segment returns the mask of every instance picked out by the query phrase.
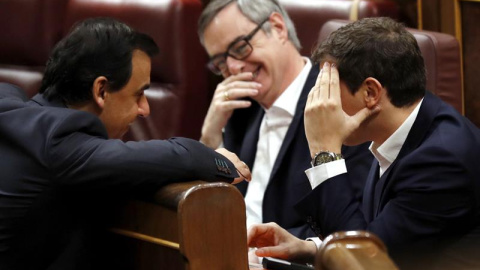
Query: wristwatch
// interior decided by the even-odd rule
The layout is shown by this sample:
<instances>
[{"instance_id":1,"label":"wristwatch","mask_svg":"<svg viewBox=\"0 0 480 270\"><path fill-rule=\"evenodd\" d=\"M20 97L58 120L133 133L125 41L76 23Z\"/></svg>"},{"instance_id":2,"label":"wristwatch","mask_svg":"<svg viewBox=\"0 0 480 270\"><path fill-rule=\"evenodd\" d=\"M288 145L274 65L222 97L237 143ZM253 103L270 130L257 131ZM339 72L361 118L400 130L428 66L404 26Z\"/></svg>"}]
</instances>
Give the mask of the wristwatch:
<instances>
[{"instance_id":1,"label":"wristwatch","mask_svg":"<svg viewBox=\"0 0 480 270\"><path fill-rule=\"evenodd\" d=\"M311 162L312 167L318 166L325 163L338 160L343 159L343 156L340 154L335 153L327 151L321 151L317 153L316 153L314 157Z\"/></svg>"}]
</instances>

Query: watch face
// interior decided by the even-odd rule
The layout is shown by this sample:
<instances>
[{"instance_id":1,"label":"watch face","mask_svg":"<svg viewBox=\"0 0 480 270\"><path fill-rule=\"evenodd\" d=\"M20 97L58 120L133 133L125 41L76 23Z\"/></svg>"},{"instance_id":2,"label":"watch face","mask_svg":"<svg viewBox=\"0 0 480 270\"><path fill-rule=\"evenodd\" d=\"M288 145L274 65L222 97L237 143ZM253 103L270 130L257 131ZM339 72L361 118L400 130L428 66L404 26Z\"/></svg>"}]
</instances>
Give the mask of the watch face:
<instances>
[{"instance_id":1,"label":"watch face","mask_svg":"<svg viewBox=\"0 0 480 270\"><path fill-rule=\"evenodd\" d=\"M336 156L335 155L334 153L328 152L320 152L315 156L314 160L314 164L312 165L316 166L329 162L334 161Z\"/></svg>"}]
</instances>

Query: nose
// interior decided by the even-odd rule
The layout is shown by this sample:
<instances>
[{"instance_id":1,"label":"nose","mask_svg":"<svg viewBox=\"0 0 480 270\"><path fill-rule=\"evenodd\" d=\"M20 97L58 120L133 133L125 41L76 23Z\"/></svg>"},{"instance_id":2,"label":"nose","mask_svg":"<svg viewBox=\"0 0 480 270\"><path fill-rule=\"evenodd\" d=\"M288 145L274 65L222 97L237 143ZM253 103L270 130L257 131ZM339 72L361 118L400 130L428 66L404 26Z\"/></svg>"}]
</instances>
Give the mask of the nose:
<instances>
[{"instance_id":1,"label":"nose","mask_svg":"<svg viewBox=\"0 0 480 270\"><path fill-rule=\"evenodd\" d=\"M138 116L145 117L149 116L150 113L150 109L148 101L145 95L143 95L139 101L138 108Z\"/></svg>"},{"instance_id":2,"label":"nose","mask_svg":"<svg viewBox=\"0 0 480 270\"><path fill-rule=\"evenodd\" d=\"M245 64L246 63L242 60L238 60L232 57L228 56L226 60L227 65L229 73L233 75L234 75L241 73L243 71Z\"/></svg>"}]
</instances>

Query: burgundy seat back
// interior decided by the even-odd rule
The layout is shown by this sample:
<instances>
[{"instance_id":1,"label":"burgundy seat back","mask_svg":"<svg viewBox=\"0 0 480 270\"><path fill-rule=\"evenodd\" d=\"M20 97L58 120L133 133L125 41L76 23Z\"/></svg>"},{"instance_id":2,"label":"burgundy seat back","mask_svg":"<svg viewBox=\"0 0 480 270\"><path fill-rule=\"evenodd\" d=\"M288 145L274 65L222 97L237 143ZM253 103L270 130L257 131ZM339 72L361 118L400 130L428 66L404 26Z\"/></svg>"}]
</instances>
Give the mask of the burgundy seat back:
<instances>
[{"instance_id":1,"label":"burgundy seat back","mask_svg":"<svg viewBox=\"0 0 480 270\"><path fill-rule=\"evenodd\" d=\"M400 9L397 3L392 0L304 0L300 1L296 0L280 0L281 4L285 7L295 25L298 37L303 47L301 51L302 55L309 56L317 41L318 34L323 25L328 21L334 19L354 20L369 17L377 17L381 16L390 17L396 19L400 18Z\"/></svg>"},{"instance_id":2,"label":"burgundy seat back","mask_svg":"<svg viewBox=\"0 0 480 270\"><path fill-rule=\"evenodd\" d=\"M453 36L442 33L412 29L408 29L415 37L417 41L424 58L427 74L427 84L425 88L435 94L458 110L459 112L463 113L462 81L461 80L461 62L459 45L457 41ZM324 25L319 35L319 42L324 41L330 33L343 26L349 23L349 21L339 20L332 20Z\"/></svg>"},{"instance_id":3,"label":"burgundy seat back","mask_svg":"<svg viewBox=\"0 0 480 270\"><path fill-rule=\"evenodd\" d=\"M53 47L61 39L66 0L32 0L28 1L8 0L2 0L0 3L0 24L1 28L0 43L0 82L7 82L16 84L26 90L28 95L32 96L37 92L40 85L43 74L44 66Z\"/></svg>"}]
</instances>

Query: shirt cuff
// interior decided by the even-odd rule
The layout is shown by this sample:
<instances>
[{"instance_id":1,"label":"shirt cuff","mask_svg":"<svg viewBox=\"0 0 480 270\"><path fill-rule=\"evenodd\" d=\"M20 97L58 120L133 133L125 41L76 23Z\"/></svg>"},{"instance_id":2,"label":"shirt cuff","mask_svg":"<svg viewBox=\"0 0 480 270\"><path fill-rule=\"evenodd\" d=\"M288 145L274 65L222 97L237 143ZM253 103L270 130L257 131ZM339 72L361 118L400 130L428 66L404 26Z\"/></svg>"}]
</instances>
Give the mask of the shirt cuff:
<instances>
[{"instance_id":1,"label":"shirt cuff","mask_svg":"<svg viewBox=\"0 0 480 270\"><path fill-rule=\"evenodd\" d=\"M305 171L311 185L312 190L322 183L326 180L333 177L347 172L346 164L344 159L338 160L322 164L309 169Z\"/></svg>"},{"instance_id":2,"label":"shirt cuff","mask_svg":"<svg viewBox=\"0 0 480 270\"><path fill-rule=\"evenodd\" d=\"M319 237L310 237L305 240L307 241L313 241L315 243L317 250L318 251L322 243L322 239L321 241Z\"/></svg>"}]
</instances>

